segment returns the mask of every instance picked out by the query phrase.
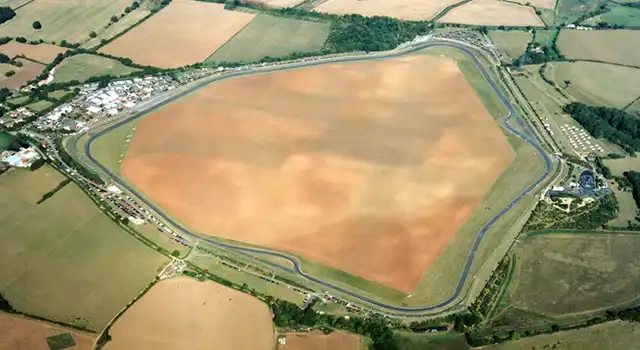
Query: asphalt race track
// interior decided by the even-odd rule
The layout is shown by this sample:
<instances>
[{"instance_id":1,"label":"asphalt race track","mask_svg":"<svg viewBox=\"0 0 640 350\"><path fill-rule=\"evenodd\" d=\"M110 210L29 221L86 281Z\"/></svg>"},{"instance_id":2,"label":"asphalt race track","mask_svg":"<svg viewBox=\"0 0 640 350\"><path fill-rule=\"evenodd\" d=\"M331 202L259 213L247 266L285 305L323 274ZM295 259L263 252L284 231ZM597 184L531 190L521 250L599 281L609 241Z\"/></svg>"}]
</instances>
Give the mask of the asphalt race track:
<instances>
[{"instance_id":1,"label":"asphalt race track","mask_svg":"<svg viewBox=\"0 0 640 350\"><path fill-rule=\"evenodd\" d=\"M151 111L183 97L201 87L225 79L261 73L292 69L292 67L275 67L258 71L242 71L222 76L217 79L196 85L173 97L159 104L112 125L94 134L84 146L85 156L91 161L92 165L99 168L110 177L112 181L136 196L147 206L152 209L166 222L186 235L199 240L205 241L215 246L254 258L258 255L266 255L286 259L293 265L293 269L287 266L283 266L266 260L259 259L262 263L282 271L294 273L305 279L323 286L330 290L338 291L364 303L369 304L393 314L416 315L433 313L444 310L456 304L462 292L465 281L469 278L470 270L475 258L479 246L487 231L505 214L551 175L553 168L553 163L551 158L540 144L535 135L517 114L514 107L476 57L467 47L446 42L432 42L417 45L410 50L372 57L348 57L327 61L303 63L296 65L295 69L307 67L338 63L386 59L408 55L427 48L440 46L456 48L471 57L474 64L484 77L487 82L509 112L500 122L503 127L529 144L536 149L536 153L544 160L546 168L544 174L517 196L495 216L479 230L465 263L464 268L453 293L448 299L437 305L415 308L401 307L385 304L360 295L354 292L307 274L302 270L300 262L294 257L286 254L265 249L244 247L220 241L214 238L203 236L192 232L173 220L160 209L129 185L96 160L90 153L90 147L95 139L132 120L142 117ZM511 119L515 120L525 132L520 132L509 125Z\"/></svg>"}]
</instances>

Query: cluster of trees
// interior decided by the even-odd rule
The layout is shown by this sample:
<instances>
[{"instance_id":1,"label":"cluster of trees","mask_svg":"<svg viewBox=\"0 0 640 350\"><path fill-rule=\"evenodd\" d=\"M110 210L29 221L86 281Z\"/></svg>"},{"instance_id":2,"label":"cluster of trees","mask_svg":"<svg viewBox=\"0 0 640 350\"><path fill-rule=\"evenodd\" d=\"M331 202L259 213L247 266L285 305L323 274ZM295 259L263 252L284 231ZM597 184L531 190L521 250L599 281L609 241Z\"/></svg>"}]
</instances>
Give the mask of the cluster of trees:
<instances>
[{"instance_id":1,"label":"cluster of trees","mask_svg":"<svg viewBox=\"0 0 640 350\"><path fill-rule=\"evenodd\" d=\"M481 315L482 317L486 317L489 312L494 301L500 291L502 286L507 280L510 268L510 259L506 256L498 265L484 287L470 308L472 313Z\"/></svg>"},{"instance_id":2,"label":"cluster of trees","mask_svg":"<svg viewBox=\"0 0 640 350\"><path fill-rule=\"evenodd\" d=\"M530 64L539 64L554 61L563 61L567 59L562 55L557 47L557 39L559 34L559 30L555 31L550 45L543 45L535 41L536 32L534 29L534 40L528 44L525 51L518 60L514 61L514 65L520 66Z\"/></svg>"},{"instance_id":3,"label":"cluster of trees","mask_svg":"<svg viewBox=\"0 0 640 350\"><path fill-rule=\"evenodd\" d=\"M432 27L430 22L425 21L415 22L403 21L388 17L366 17L355 14L341 16L333 25L326 43L326 49L336 53L354 51L381 51L393 49L403 42L410 41L419 35L423 35L429 32Z\"/></svg>"},{"instance_id":4,"label":"cluster of trees","mask_svg":"<svg viewBox=\"0 0 640 350\"><path fill-rule=\"evenodd\" d=\"M596 157L595 164L596 167L599 173L601 173L604 177L608 179L612 179L613 175L609 167L606 166L600 157Z\"/></svg>"},{"instance_id":5,"label":"cluster of trees","mask_svg":"<svg viewBox=\"0 0 640 350\"><path fill-rule=\"evenodd\" d=\"M268 301L274 315L274 322L278 327L287 328L317 327L324 326L342 330L363 335L372 339L374 349L394 350L398 348L393 332L385 320L380 318L375 318L367 319L359 317L350 317L348 320L343 317L325 314L321 315L317 313L312 309L313 305L309 305L305 309L301 309L295 304L285 301L276 299Z\"/></svg>"},{"instance_id":6,"label":"cluster of trees","mask_svg":"<svg viewBox=\"0 0 640 350\"><path fill-rule=\"evenodd\" d=\"M619 208L617 200L613 194L598 198L597 202L588 204L578 209L572 204L572 212L568 213L558 210L551 205L543 201L539 202L524 227L523 232L550 229L574 229L591 230L605 227L607 223L617 217Z\"/></svg>"},{"instance_id":7,"label":"cluster of trees","mask_svg":"<svg viewBox=\"0 0 640 350\"><path fill-rule=\"evenodd\" d=\"M16 16L16 14L12 8L6 6L2 6L1 8L0 6L0 24L4 23L10 20L14 17Z\"/></svg>"},{"instance_id":8,"label":"cluster of trees","mask_svg":"<svg viewBox=\"0 0 640 350\"><path fill-rule=\"evenodd\" d=\"M571 116L577 121L590 133L597 138L604 138L618 145L631 154L640 150L640 119L639 119L623 110L607 107L601 107L591 106L578 102L574 102L564 106L563 111Z\"/></svg>"},{"instance_id":9,"label":"cluster of trees","mask_svg":"<svg viewBox=\"0 0 640 350\"><path fill-rule=\"evenodd\" d=\"M633 196L636 203L639 208L640 208L640 172L634 171L629 171L624 173L625 178L628 180L632 188L633 192Z\"/></svg>"}]
</instances>

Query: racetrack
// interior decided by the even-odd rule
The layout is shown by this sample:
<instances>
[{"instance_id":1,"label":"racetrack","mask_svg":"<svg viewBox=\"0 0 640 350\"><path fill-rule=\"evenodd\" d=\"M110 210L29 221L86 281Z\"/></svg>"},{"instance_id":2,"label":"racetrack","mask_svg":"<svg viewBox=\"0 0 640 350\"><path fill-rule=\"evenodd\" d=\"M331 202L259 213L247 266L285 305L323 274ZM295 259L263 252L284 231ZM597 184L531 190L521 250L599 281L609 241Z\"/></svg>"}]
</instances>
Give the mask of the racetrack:
<instances>
[{"instance_id":1,"label":"racetrack","mask_svg":"<svg viewBox=\"0 0 640 350\"><path fill-rule=\"evenodd\" d=\"M294 273L308 280L330 289L348 295L353 298L385 310L390 313L415 315L433 313L454 305L462 293L464 285L468 277L478 249L486 232L504 215L539 185L546 180L551 173L553 168L552 160L538 141L532 137L533 133L527 127L523 133L509 126L508 120L514 119L521 125L525 125L517 115L514 107L502 92L478 59L470 50L465 47L451 43L432 43L419 44L407 51L372 57L350 57L323 62L309 62L297 65L296 68L308 67L333 63L362 61L393 58L410 54L431 47L443 46L455 48L468 55L509 112L508 116L502 119L500 123L503 127L529 144L536 149L538 155L544 160L546 168L544 174L517 196L485 225L478 232L463 269L453 294L442 303L428 307L412 308L389 305L376 301L346 289L307 274L302 270L300 262L294 257L285 254L264 249L243 247L223 242L213 238L202 236L192 232L172 219L123 180L119 178L94 158L90 152L91 143L99 137L132 120L144 116L149 112L184 96L203 86L211 83L212 81L203 82L151 108L110 126L94 134L84 146L84 154L91 162L93 167L99 168L117 184L136 196L146 205L157 213L163 220L189 236L209 243L224 249L232 250L240 254L252 256L256 254L274 256L288 260L293 264L293 269L265 260L261 262L279 270ZM252 75L254 71L242 71L219 77L214 82L234 77ZM272 72L291 68L275 66L259 72Z\"/></svg>"}]
</instances>

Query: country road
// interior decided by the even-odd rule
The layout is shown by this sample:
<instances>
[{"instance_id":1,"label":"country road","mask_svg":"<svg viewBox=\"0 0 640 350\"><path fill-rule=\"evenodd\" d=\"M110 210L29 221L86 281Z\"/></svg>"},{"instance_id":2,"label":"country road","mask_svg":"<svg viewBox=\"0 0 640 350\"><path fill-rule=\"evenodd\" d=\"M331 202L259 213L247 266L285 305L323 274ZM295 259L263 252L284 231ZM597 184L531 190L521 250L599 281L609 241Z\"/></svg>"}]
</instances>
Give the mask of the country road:
<instances>
[{"instance_id":1,"label":"country road","mask_svg":"<svg viewBox=\"0 0 640 350\"><path fill-rule=\"evenodd\" d=\"M372 305L388 313L413 316L443 311L456 304L463 291L465 283L470 276L470 271L480 245L487 231L502 217L525 197L531 193L551 175L553 168L553 161L538 139L536 134L520 118L508 97L504 96L501 90L474 53L465 46L449 42L428 42L416 44L406 51L372 56L359 57L355 56L333 59L329 61L315 61L302 63L295 66L278 66L256 70L240 71L217 77L192 86L180 93L150 108L111 125L91 135L83 150L84 155L91 163L87 165L92 169L98 168L112 181L137 197L143 203L158 214L161 218L185 235L237 253L253 257L257 255L278 257L288 260L294 268L261 259L262 263L278 270L294 273L303 278L327 288L345 294L358 301ZM284 70L338 63L386 59L408 55L430 47L451 47L459 50L470 57L477 68L508 111L508 115L500 120L500 125L514 135L531 145L545 163L545 171L539 178L514 198L498 213L478 231L454 291L448 299L436 305L415 308L394 306L385 304L305 273L298 259L286 254L266 249L250 248L221 241L215 238L197 234L177 222L120 178L91 155L90 146L97 138L130 121L141 117L151 111L178 99L208 84L231 78ZM523 128L522 132L515 129L508 123L513 119Z\"/></svg>"}]
</instances>

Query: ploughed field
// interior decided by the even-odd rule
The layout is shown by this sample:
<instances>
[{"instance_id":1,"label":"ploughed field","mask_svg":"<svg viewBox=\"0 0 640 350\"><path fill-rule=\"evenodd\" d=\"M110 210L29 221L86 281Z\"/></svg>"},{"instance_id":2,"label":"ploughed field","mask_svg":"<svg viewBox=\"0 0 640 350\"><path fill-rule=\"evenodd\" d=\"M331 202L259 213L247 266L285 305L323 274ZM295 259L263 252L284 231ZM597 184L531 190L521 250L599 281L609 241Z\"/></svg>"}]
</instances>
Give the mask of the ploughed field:
<instances>
[{"instance_id":1,"label":"ploughed field","mask_svg":"<svg viewBox=\"0 0 640 350\"><path fill-rule=\"evenodd\" d=\"M182 100L152 113L137 127L122 169L123 175L150 198L191 229L206 234L290 252L406 292L412 291L424 273L439 255L514 156L509 144L453 60L429 55L413 55L395 59L321 66L231 79L213 84Z\"/></svg>"}]
</instances>

